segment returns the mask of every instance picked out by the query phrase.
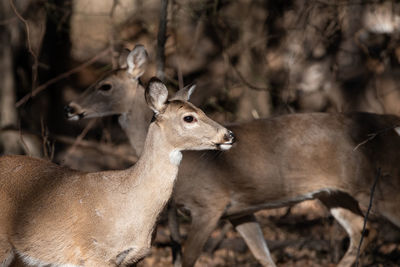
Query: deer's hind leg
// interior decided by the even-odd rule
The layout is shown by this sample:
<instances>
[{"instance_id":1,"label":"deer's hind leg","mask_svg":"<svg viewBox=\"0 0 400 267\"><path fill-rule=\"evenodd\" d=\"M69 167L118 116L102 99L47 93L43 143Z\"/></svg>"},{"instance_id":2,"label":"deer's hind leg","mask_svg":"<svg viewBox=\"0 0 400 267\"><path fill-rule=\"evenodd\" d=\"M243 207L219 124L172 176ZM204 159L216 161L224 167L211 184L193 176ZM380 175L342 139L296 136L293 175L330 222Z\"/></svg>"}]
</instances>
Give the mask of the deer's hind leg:
<instances>
[{"instance_id":1,"label":"deer's hind leg","mask_svg":"<svg viewBox=\"0 0 400 267\"><path fill-rule=\"evenodd\" d=\"M356 260L358 250L363 233L364 217L357 214L355 214L351 211L343 208L332 208L330 211L333 216L345 230L349 236L350 240L349 246L345 254L338 264L338 266L343 267L351 267ZM375 229L374 229L367 223L364 236L363 241L360 248L360 256L369 243L376 237L377 233Z\"/></svg>"},{"instance_id":2,"label":"deer's hind leg","mask_svg":"<svg viewBox=\"0 0 400 267\"><path fill-rule=\"evenodd\" d=\"M238 218L230 219L229 220L245 241L250 250L254 256L263 266L274 267L276 266L272 258L266 242L263 235L261 228L254 215L252 214L244 216Z\"/></svg>"},{"instance_id":3,"label":"deer's hind leg","mask_svg":"<svg viewBox=\"0 0 400 267\"><path fill-rule=\"evenodd\" d=\"M341 267L350 267L355 263L361 239L363 235L364 221L364 217L356 200L347 194L338 192L327 196L318 197L321 202L327 207L332 215L343 228L344 228L350 239L349 246L345 254L338 264ZM376 230L372 228L370 224L367 222L365 229L363 241L360 248L360 255L371 241L374 240L377 235Z\"/></svg>"}]
</instances>

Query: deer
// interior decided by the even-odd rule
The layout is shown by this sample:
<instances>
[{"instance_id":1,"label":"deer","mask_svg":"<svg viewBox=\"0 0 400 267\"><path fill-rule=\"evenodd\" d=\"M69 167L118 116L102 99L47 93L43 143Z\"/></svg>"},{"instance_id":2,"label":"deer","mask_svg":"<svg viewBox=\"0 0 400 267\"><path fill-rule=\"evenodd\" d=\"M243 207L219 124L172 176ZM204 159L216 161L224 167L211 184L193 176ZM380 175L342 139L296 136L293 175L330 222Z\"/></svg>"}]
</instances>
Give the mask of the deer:
<instances>
[{"instance_id":1,"label":"deer","mask_svg":"<svg viewBox=\"0 0 400 267\"><path fill-rule=\"evenodd\" d=\"M319 199L349 235L350 245L337 266L351 266L355 261L363 230L365 207L368 206L370 192L377 168L381 168L383 176L378 183L374 199L374 211L400 227L400 212L395 208L400 202L400 198L397 193L400 188L400 169L397 162L400 157L400 119L396 116L367 113L306 113L284 115L241 123L230 124L229 128L235 132L235 136L238 141L233 148L222 153L210 152L185 151L172 197L181 210L190 214L192 218L191 227L184 245L183 266L193 266L201 253L206 241L221 219L229 220L242 237L257 260L264 266L275 266L260 226L253 213L263 209L283 207L311 199ZM136 143L147 129L141 125L151 117L151 112L142 108L144 101L141 93L144 89L140 84L140 76L144 73L147 57L144 47L139 45L130 52L128 57L121 55L124 65L135 66L139 69L122 67L114 71L99 81L79 98L71 102L65 109L67 117L71 119L82 119L86 117L100 117L112 114L120 114L119 122L138 152L142 143ZM360 252L375 238L377 233L368 222ZM135 99L129 99L128 95L135 95Z\"/></svg>"},{"instance_id":2,"label":"deer","mask_svg":"<svg viewBox=\"0 0 400 267\"><path fill-rule=\"evenodd\" d=\"M144 96L149 107L154 113L154 117L148 128L142 154L135 165L125 170L107 171L91 173L80 172L40 159L23 156L4 156L0 158L0 266L9 266L15 255L28 264L38 266L125 266L138 261L147 255L149 251L153 229L158 216L170 197L177 175L182 155L181 151L191 149L195 150L216 149L225 150L230 149L235 140L232 132L209 118L203 112L188 101L193 88L184 88L168 100L168 90L162 82L155 78L150 80Z\"/></svg>"}]
</instances>

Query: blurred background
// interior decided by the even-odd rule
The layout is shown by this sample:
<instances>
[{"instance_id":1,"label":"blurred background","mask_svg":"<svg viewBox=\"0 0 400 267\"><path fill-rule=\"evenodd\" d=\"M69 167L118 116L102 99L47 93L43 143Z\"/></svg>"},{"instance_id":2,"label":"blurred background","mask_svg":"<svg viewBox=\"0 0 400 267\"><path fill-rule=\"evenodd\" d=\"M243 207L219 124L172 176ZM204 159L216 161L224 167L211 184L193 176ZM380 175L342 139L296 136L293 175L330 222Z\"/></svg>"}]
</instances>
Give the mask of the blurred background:
<instances>
[{"instance_id":1,"label":"blurred background","mask_svg":"<svg viewBox=\"0 0 400 267\"><path fill-rule=\"evenodd\" d=\"M192 102L204 109L209 116L222 123L243 121L297 112L341 112L362 111L400 115L400 5L399 1L325 0L289 0L285 1L261 0L169 0L167 26L165 80L172 92L185 84L197 82L197 89L192 98ZM0 154L24 154L45 158L75 169L90 171L125 168L135 162L136 156L118 123L117 116L74 122L64 119L63 107L78 96L105 73L115 68L119 53L124 48L132 49L136 44L143 44L149 53L150 63L142 79L144 85L156 72L156 52L161 0L1 0L0 8ZM307 202L289 209L282 209L258 213L260 221L266 225L264 234L271 243L274 258L283 266L325 266L341 257L347 242L345 233L316 202ZM236 233L227 229L225 242L209 245L213 253L203 254L198 266L258 266ZM398 266L400 254L399 235L391 231L383 235L363 259L364 266ZM143 261L141 266L164 266L170 264L171 258L168 246L168 231L161 223L152 256ZM184 233L190 218L181 218ZM216 237L222 233L220 229L215 232Z\"/></svg>"}]
</instances>

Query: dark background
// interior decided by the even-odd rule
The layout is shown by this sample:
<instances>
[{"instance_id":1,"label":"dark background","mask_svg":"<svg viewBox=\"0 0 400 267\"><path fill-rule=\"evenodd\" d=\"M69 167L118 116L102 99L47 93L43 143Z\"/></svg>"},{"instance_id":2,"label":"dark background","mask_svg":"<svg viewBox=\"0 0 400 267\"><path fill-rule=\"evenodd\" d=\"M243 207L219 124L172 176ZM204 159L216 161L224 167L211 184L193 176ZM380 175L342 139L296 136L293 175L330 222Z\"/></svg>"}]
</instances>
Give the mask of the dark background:
<instances>
[{"instance_id":1,"label":"dark background","mask_svg":"<svg viewBox=\"0 0 400 267\"><path fill-rule=\"evenodd\" d=\"M291 0L285 1L169 0L168 11L165 76L171 92L184 84L196 82L198 86L192 101L205 110L208 115L220 122L242 121L295 112L337 112L364 111L400 115L399 63L400 59L400 4L396 1L367 1ZM149 53L151 62L142 80L144 84L156 73L156 51L160 6L160 0L69 0L65 1L23 0L2 0L0 6L0 154L26 154L47 159L77 169L90 171L123 168L133 164L135 156L118 124L116 116L100 119L70 122L64 118L63 106L75 98L104 73L115 67L115 59L123 47L131 49L138 43L143 44ZM326 266L339 260L347 243L345 233L316 202L308 202L291 208L258 213L259 219L264 225L264 235L270 242L274 257L280 266ZM256 262L235 232L228 228L225 240L213 255L203 254L198 266L258 266ZM362 258L362 263L367 266L397 266L400 262L399 233L383 227L381 236ZM170 263L170 252L166 246L168 232L161 223L152 256L143 261L142 266L163 266ZM188 218L181 218L184 232L187 227ZM217 229L214 238L221 233Z\"/></svg>"}]
</instances>

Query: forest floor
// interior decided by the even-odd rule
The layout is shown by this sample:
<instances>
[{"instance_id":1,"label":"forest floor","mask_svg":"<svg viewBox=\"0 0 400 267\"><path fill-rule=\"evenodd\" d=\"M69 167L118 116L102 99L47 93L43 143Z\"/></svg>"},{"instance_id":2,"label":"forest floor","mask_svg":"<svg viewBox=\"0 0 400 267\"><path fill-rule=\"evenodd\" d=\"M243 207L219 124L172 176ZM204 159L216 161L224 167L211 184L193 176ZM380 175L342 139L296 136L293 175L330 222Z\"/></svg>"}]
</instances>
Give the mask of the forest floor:
<instances>
[{"instance_id":1,"label":"forest floor","mask_svg":"<svg viewBox=\"0 0 400 267\"><path fill-rule=\"evenodd\" d=\"M348 244L348 237L343 229L318 201L306 201L290 208L285 208L261 211L256 214L257 218L261 225L273 258L278 266L298 267L303 266L335 266L344 254ZM221 222L219 227L213 233L195 267L239 266L252 267L261 266L252 255L238 233L226 222ZM373 226L379 231L378 238L370 244L360 258L359 266L370 266L389 267L400 266L400 231L387 224L374 222ZM157 235L153 245L151 255L138 264L141 267L153 266L157 267L166 266L172 266L171 249L168 245L169 241L169 232L164 222L157 227ZM190 225L189 221L181 218L180 233L185 237ZM218 245L215 244L223 229L227 230L225 237ZM210 250L215 251L210 254Z\"/></svg>"}]
</instances>

